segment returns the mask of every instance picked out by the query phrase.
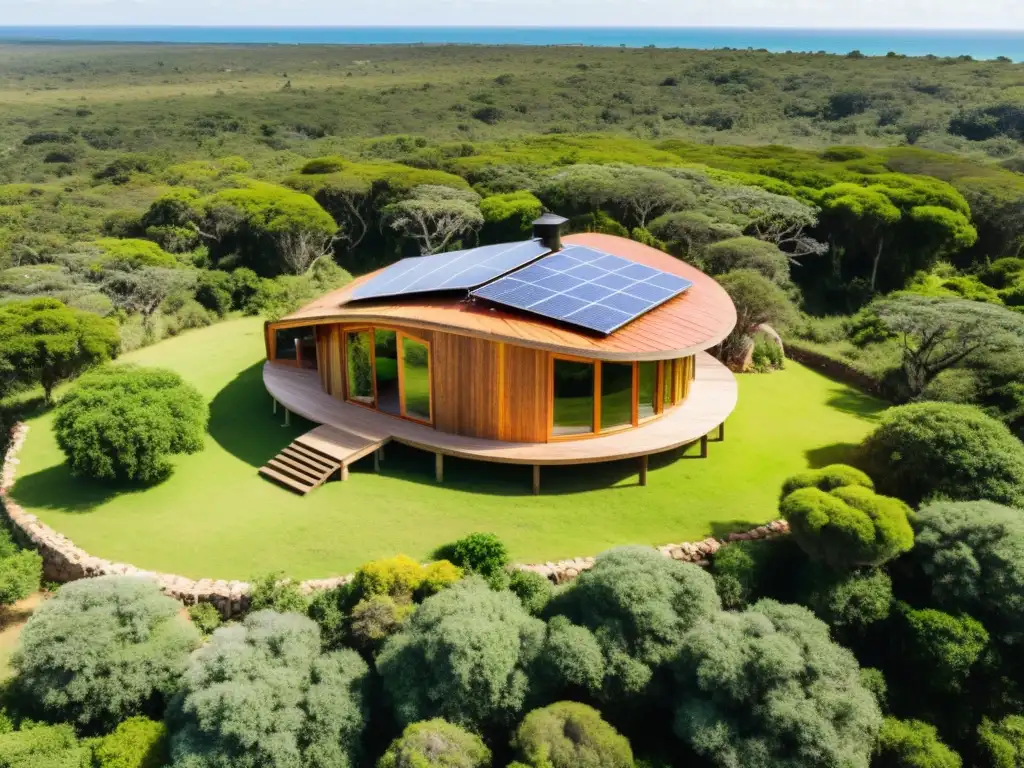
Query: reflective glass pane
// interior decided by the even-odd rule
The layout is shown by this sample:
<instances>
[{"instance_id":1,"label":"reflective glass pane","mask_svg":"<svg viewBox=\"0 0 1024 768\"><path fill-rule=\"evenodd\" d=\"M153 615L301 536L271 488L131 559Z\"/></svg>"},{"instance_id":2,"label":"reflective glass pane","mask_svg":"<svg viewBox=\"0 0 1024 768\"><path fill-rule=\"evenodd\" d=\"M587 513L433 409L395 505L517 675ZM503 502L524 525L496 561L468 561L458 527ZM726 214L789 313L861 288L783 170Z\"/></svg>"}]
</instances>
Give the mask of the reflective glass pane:
<instances>
[{"instance_id":1,"label":"reflective glass pane","mask_svg":"<svg viewBox=\"0 0 1024 768\"><path fill-rule=\"evenodd\" d=\"M632 424L632 407L633 397L632 386L633 368L632 364L610 363L601 363L601 429L606 430Z\"/></svg>"},{"instance_id":2,"label":"reflective glass pane","mask_svg":"<svg viewBox=\"0 0 1024 768\"><path fill-rule=\"evenodd\" d=\"M639 391L638 395L639 399L638 416L641 420L656 415L656 406L657 370L658 362L639 362Z\"/></svg>"},{"instance_id":3,"label":"reflective glass pane","mask_svg":"<svg viewBox=\"0 0 1024 768\"><path fill-rule=\"evenodd\" d=\"M370 335L369 331L346 332L346 368L348 395L350 400L368 404L373 404L373 388L372 371L370 355Z\"/></svg>"},{"instance_id":4,"label":"reflective glass pane","mask_svg":"<svg viewBox=\"0 0 1024 768\"><path fill-rule=\"evenodd\" d=\"M374 329L374 361L377 396L377 408L384 412L396 415L400 415L399 396L398 367L397 336L395 331L387 329Z\"/></svg>"},{"instance_id":5,"label":"reflective glass pane","mask_svg":"<svg viewBox=\"0 0 1024 768\"><path fill-rule=\"evenodd\" d=\"M593 416L594 402L594 364L555 359L554 367L553 435L585 434L594 432Z\"/></svg>"},{"instance_id":6,"label":"reflective glass pane","mask_svg":"<svg viewBox=\"0 0 1024 768\"><path fill-rule=\"evenodd\" d=\"M402 342L403 381L405 416L426 421L431 421L430 402L430 385L429 346L413 339L403 337Z\"/></svg>"}]
</instances>

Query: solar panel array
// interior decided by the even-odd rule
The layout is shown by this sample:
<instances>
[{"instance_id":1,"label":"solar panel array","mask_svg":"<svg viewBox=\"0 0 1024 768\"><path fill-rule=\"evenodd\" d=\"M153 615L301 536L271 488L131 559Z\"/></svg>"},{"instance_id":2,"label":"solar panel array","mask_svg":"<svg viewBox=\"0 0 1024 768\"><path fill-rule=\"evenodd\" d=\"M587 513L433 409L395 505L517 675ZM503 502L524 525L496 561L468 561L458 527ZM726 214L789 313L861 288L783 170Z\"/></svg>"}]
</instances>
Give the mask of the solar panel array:
<instances>
[{"instance_id":1,"label":"solar panel array","mask_svg":"<svg viewBox=\"0 0 1024 768\"><path fill-rule=\"evenodd\" d=\"M524 265L549 252L548 248L535 239L527 241L484 246L472 249L404 259L388 267L372 279L357 287L352 294L353 299L391 297L438 291L469 289L482 285Z\"/></svg>"},{"instance_id":2,"label":"solar panel array","mask_svg":"<svg viewBox=\"0 0 1024 768\"><path fill-rule=\"evenodd\" d=\"M693 283L681 277L585 246L567 245L564 249L515 272L472 291L471 295L499 304L598 332L607 335L688 289Z\"/></svg>"}]
</instances>

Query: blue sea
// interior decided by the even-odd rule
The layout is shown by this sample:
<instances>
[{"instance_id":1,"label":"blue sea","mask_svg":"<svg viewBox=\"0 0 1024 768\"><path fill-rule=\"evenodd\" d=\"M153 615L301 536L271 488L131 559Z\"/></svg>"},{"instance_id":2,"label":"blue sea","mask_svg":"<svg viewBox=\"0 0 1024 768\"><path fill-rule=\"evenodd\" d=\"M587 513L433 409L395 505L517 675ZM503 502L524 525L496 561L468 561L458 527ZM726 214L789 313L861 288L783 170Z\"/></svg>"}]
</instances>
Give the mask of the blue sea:
<instances>
[{"instance_id":1,"label":"blue sea","mask_svg":"<svg viewBox=\"0 0 1024 768\"><path fill-rule=\"evenodd\" d=\"M644 47L706 49L765 49L769 51L825 52L843 54L856 49L867 55L884 55L889 52L913 56L934 55L942 57L970 56L979 59L992 59L1001 56L1024 62L1024 30L994 31L746 28L642 27L261 27L139 26L50 26L16 27L0 26L0 40L42 41L264 44L381 44L572 45L639 48Z\"/></svg>"}]
</instances>

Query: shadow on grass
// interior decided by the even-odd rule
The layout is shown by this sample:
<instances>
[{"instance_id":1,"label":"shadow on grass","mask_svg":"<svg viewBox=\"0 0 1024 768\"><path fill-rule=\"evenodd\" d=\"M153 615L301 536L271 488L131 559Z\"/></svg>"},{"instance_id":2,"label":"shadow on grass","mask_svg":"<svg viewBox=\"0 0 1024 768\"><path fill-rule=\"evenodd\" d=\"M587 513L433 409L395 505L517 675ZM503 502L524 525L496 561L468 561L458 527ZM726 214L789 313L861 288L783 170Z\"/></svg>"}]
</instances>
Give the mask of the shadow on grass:
<instances>
[{"instance_id":1,"label":"shadow on grass","mask_svg":"<svg viewBox=\"0 0 1024 768\"><path fill-rule=\"evenodd\" d=\"M763 525L769 521L763 520L739 519L731 519L733 520L715 521L710 523L711 536L718 539L724 539L731 533L735 533L746 532L759 525Z\"/></svg>"},{"instance_id":2,"label":"shadow on grass","mask_svg":"<svg viewBox=\"0 0 1024 768\"><path fill-rule=\"evenodd\" d=\"M858 447L855 443L836 443L835 444L807 450L805 454L809 467L813 469L817 469L834 464L852 464Z\"/></svg>"},{"instance_id":3,"label":"shadow on grass","mask_svg":"<svg viewBox=\"0 0 1024 768\"><path fill-rule=\"evenodd\" d=\"M849 387L837 386L831 390L827 402L828 407L856 416L868 421L874 422L878 420L881 413L890 407L889 403Z\"/></svg>"},{"instance_id":4,"label":"shadow on grass","mask_svg":"<svg viewBox=\"0 0 1024 768\"><path fill-rule=\"evenodd\" d=\"M262 376L263 362L259 362L242 371L215 396L210 404L209 434L224 450L254 467L260 467L298 436L312 429L314 425L299 417L292 415L290 427L283 427L283 413L280 409L275 416L272 412L272 399L265 389Z\"/></svg>"},{"instance_id":5,"label":"shadow on grass","mask_svg":"<svg viewBox=\"0 0 1024 768\"><path fill-rule=\"evenodd\" d=\"M125 493L140 492L152 486L113 486L83 478L74 477L66 464L62 463L17 479L11 491L12 498L18 503L29 508L57 509L62 511L82 513L88 512L106 503L114 497Z\"/></svg>"}]
</instances>

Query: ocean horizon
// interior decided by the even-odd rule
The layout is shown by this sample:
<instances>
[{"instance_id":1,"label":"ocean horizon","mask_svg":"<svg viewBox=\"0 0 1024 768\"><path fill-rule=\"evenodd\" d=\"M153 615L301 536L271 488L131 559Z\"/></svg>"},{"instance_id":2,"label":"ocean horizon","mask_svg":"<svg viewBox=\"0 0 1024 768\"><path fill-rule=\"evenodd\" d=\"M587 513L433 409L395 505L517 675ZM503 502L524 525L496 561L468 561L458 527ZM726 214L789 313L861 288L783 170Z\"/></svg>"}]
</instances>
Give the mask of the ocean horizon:
<instances>
[{"instance_id":1,"label":"ocean horizon","mask_svg":"<svg viewBox=\"0 0 1024 768\"><path fill-rule=\"evenodd\" d=\"M977 59L1004 57L1024 62L1024 30L832 29L705 27L423 27L375 26L371 27L243 26L0 26L0 42L37 42L207 44L441 45L450 44L552 46L644 47L702 49L751 49L775 52L822 52L841 55L856 50L868 56L883 56L890 52L908 56L971 57Z\"/></svg>"}]
</instances>

